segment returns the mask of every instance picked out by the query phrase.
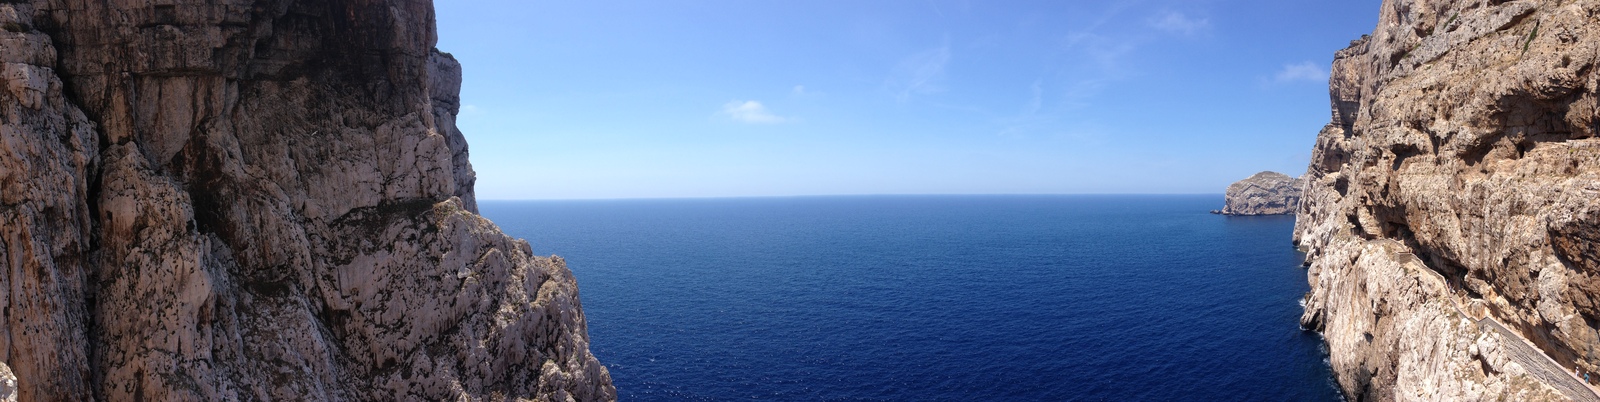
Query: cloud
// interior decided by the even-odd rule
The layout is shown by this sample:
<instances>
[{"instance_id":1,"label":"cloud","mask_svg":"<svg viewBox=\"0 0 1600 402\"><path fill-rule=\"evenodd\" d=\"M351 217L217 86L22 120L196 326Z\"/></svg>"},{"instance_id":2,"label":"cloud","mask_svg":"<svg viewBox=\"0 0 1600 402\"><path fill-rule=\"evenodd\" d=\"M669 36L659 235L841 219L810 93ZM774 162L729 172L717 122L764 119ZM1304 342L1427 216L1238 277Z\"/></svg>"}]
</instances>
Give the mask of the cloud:
<instances>
[{"instance_id":1,"label":"cloud","mask_svg":"<svg viewBox=\"0 0 1600 402\"><path fill-rule=\"evenodd\" d=\"M1070 52L1075 52L1083 60L1091 61L1093 66L1099 68L1101 73L1109 75L1121 75L1128 72L1129 66L1125 63L1125 59L1137 51L1141 45L1140 40L1136 38L1103 35L1089 32L1080 32L1067 35L1063 48Z\"/></svg>"},{"instance_id":2,"label":"cloud","mask_svg":"<svg viewBox=\"0 0 1600 402\"><path fill-rule=\"evenodd\" d=\"M912 95L923 95L941 92L945 89L942 85L951 56L949 46L945 45L910 56L902 60L892 73L885 85L895 92L899 100L904 101Z\"/></svg>"},{"instance_id":3,"label":"cloud","mask_svg":"<svg viewBox=\"0 0 1600 402\"><path fill-rule=\"evenodd\" d=\"M480 108L475 105L471 104L467 104L460 107L460 114L471 114L480 112Z\"/></svg>"},{"instance_id":4,"label":"cloud","mask_svg":"<svg viewBox=\"0 0 1600 402\"><path fill-rule=\"evenodd\" d=\"M1205 31L1210 27L1209 20L1205 18L1194 18L1178 12L1170 11L1165 11L1150 20L1150 25L1156 29L1175 34L1192 35Z\"/></svg>"},{"instance_id":5,"label":"cloud","mask_svg":"<svg viewBox=\"0 0 1600 402\"><path fill-rule=\"evenodd\" d=\"M1113 84L1123 79L1123 77L1110 74L1097 75L1074 80L1065 84L1057 102L1063 110L1079 110L1093 105L1095 98Z\"/></svg>"},{"instance_id":6,"label":"cloud","mask_svg":"<svg viewBox=\"0 0 1600 402\"><path fill-rule=\"evenodd\" d=\"M790 119L778 116L772 113L759 101L750 100L748 101L732 101L724 104L719 114L727 116L736 121L755 124L774 124L790 121Z\"/></svg>"},{"instance_id":7,"label":"cloud","mask_svg":"<svg viewBox=\"0 0 1600 402\"><path fill-rule=\"evenodd\" d=\"M816 97L823 96L824 92L814 89L808 88L803 85L795 85L791 91L791 95L798 97Z\"/></svg>"},{"instance_id":8,"label":"cloud","mask_svg":"<svg viewBox=\"0 0 1600 402\"><path fill-rule=\"evenodd\" d=\"M1329 78L1329 72L1316 63L1307 61L1302 63L1288 64L1284 65L1282 70L1277 73L1274 80L1279 83L1286 83L1299 81L1326 82Z\"/></svg>"},{"instance_id":9,"label":"cloud","mask_svg":"<svg viewBox=\"0 0 1600 402\"><path fill-rule=\"evenodd\" d=\"M1043 79L1036 79L1030 87L1032 96L1024 113L1031 115L1039 112L1043 105Z\"/></svg>"}]
</instances>

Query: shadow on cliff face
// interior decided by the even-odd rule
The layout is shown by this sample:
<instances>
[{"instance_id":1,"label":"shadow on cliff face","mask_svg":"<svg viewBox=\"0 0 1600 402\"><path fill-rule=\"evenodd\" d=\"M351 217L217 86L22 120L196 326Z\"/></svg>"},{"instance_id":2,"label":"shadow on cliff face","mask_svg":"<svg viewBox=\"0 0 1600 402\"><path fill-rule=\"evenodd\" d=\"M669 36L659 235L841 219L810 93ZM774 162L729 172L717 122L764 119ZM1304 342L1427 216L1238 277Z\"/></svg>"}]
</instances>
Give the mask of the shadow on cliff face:
<instances>
[{"instance_id":1,"label":"shadow on cliff face","mask_svg":"<svg viewBox=\"0 0 1600 402\"><path fill-rule=\"evenodd\" d=\"M1521 159L1531 150L1541 144L1563 142L1594 137L1598 123L1592 113L1574 113L1572 106L1593 107L1584 104L1586 99L1592 104L1594 95L1584 90L1581 82L1556 82L1539 94L1520 89L1499 98L1486 121L1478 123L1498 129L1472 132L1461 138L1436 134L1431 137L1442 137L1460 160L1470 167L1478 166L1487 160L1504 159ZM1569 78L1587 76L1592 65L1586 64Z\"/></svg>"},{"instance_id":2,"label":"shadow on cliff face","mask_svg":"<svg viewBox=\"0 0 1600 402\"><path fill-rule=\"evenodd\" d=\"M1600 219L1590 213L1583 213L1577 218L1561 224L1552 225L1548 233L1556 255L1565 267L1579 274L1574 284L1566 293L1589 327L1600 327L1600 285Z\"/></svg>"}]
</instances>

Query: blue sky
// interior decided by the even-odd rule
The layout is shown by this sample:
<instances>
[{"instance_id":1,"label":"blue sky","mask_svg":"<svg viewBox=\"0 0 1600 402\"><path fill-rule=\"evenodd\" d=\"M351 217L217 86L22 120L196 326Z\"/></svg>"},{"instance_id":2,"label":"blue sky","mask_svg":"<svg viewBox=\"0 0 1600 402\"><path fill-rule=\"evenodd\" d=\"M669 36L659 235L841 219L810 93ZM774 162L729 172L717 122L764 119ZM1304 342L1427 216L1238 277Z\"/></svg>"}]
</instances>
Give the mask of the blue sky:
<instances>
[{"instance_id":1,"label":"blue sky","mask_svg":"<svg viewBox=\"0 0 1600 402\"><path fill-rule=\"evenodd\" d=\"M1380 0L1214 0L1080 1L834 0L575 1L475 0L436 2L440 49L453 54L464 64L463 107L458 123L469 140L481 199L553 199L902 194L1218 193L1230 183L1261 170L1302 173L1316 133L1329 119L1326 73L1334 52L1375 27Z\"/></svg>"}]
</instances>

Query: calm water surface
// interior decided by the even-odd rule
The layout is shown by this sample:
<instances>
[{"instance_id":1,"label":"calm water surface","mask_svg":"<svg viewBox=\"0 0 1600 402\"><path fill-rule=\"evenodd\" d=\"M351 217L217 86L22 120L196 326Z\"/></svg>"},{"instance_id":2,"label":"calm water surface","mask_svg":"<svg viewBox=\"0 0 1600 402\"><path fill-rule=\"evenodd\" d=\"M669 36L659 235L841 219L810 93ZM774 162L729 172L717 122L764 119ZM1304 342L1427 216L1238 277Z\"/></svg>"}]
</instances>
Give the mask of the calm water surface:
<instances>
[{"instance_id":1,"label":"calm water surface","mask_svg":"<svg viewBox=\"0 0 1600 402\"><path fill-rule=\"evenodd\" d=\"M609 368L624 401L737 400L837 400L842 401L1173 400L1338 401L1316 335L1298 330L1299 297L1309 289L1290 241L1293 217L1224 217L1206 213L1221 206L1221 195L1201 196L885 196L667 200L482 202L481 211L511 235L528 239L536 253L562 255L578 278L595 355Z\"/></svg>"}]
</instances>

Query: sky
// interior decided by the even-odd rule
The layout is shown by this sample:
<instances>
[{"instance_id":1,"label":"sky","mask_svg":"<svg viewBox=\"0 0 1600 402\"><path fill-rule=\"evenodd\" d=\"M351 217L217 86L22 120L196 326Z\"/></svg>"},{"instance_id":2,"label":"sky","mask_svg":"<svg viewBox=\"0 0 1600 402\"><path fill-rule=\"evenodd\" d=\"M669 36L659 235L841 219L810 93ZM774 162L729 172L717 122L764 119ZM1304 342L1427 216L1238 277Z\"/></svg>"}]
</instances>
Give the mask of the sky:
<instances>
[{"instance_id":1,"label":"sky","mask_svg":"<svg viewBox=\"0 0 1600 402\"><path fill-rule=\"evenodd\" d=\"M436 2L440 50L453 54L463 65L462 109L457 122L468 140L480 199L594 199L885 194L1088 194L1221 193L1227 185L1264 169L1296 175L1304 172L1317 131L1330 120L1327 77L1333 54L1375 27L1381 0L1146 0L1142 1L766 0L597 1L593 0L449 0Z\"/></svg>"}]
</instances>

